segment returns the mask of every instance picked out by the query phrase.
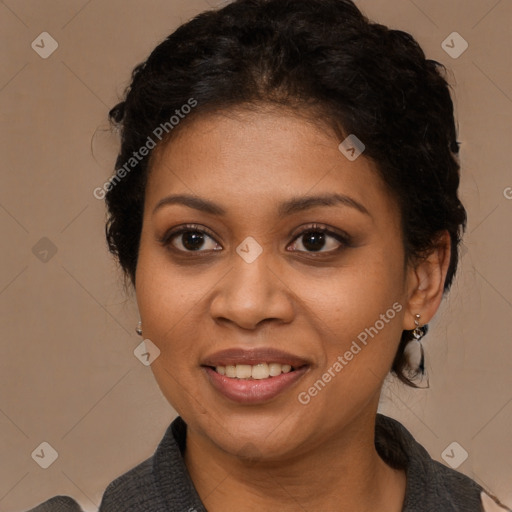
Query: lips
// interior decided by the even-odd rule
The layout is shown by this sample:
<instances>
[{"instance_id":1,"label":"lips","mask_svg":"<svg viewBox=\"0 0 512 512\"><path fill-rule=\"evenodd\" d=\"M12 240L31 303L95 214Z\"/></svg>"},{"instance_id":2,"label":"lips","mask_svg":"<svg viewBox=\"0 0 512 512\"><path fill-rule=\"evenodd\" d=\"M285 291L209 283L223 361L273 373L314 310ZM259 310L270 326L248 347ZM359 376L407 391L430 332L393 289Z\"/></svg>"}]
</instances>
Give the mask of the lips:
<instances>
[{"instance_id":1,"label":"lips","mask_svg":"<svg viewBox=\"0 0 512 512\"><path fill-rule=\"evenodd\" d=\"M291 386L305 374L311 364L306 359L281 351L272 348L248 349L229 349L214 353L203 360L202 365L210 383L214 389L232 401L251 404L262 403L274 398Z\"/></svg>"},{"instance_id":2,"label":"lips","mask_svg":"<svg viewBox=\"0 0 512 512\"><path fill-rule=\"evenodd\" d=\"M232 348L217 352L205 358L201 364L205 366L215 367L220 366L253 365L257 365L261 363L277 363L283 365L289 365L294 368L298 368L309 364L308 361L295 355L271 348L249 349L236 349Z\"/></svg>"}]
</instances>

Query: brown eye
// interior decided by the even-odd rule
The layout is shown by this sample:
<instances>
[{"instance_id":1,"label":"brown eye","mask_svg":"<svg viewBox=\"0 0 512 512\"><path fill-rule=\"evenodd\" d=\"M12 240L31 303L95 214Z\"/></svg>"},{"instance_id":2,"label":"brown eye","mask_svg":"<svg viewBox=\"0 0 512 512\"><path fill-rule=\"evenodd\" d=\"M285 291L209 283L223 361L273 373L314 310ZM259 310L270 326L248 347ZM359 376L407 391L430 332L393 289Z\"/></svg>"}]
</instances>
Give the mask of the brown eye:
<instances>
[{"instance_id":1,"label":"brown eye","mask_svg":"<svg viewBox=\"0 0 512 512\"><path fill-rule=\"evenodd\" d=\"M325 245L326 241L326 237L325 233L320 232L316 231L316 232L312 231L302 235L301 238L303 247L309 251L320 251Z\"/></svg>"},{"instance_id":2,"label":"brown eye","mask_svg":"<svg viewBox=\"0 0 512 512\"><path fill-rule=\"evenodd\" d=\"M195 231L188 231L181 233L181 243L183 247L187 250L195 251L200 249L204 245L205 241L205 236L203 233Z\"/></svg>"},{"instance_id":3,"label":"brown eye","mask_svg":"<svg viewBox=\"0 0 512 512\"><path fill-rule=\"evenodd\" d=\"M210 250L220 250L221 246L204 230L195 228L195 226L184 226L165 235L161 242L164 246L171 246L182 252L204 252Z\"/></svg>"},{"instance_id":4,"label":"brown eye","mask_svg":"<svg viewBox=\"0 0 512 512\"><path fill-rule=\"evenodd\" d=\"M334 252L341 247L350 245L350 241L349 237L331 231L325 228L313 226L303 231L296 237L293 245L293 249L302 252L323 253Z\"/></svg>"}]
</instances>

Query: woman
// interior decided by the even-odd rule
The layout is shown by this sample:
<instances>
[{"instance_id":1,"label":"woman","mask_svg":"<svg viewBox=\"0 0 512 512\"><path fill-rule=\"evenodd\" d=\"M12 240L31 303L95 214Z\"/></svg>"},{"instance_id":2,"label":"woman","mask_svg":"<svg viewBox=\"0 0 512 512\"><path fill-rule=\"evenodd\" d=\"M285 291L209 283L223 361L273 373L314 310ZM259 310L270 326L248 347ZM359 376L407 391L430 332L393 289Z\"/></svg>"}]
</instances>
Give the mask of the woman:
<instances>
[{"instance_id":1,"label":"woman","mask_svg":"<svg viewBox=\"0 0 512 512\"><path fill-rule=\"evenodd\" d=\"M470 478L434 461L399 422L376 413L381 389L389 371L410 386L423 371L423 357L414 368L408 354L421 350L421 339L452 282L457 266L458 248L467 213L458 198L459 166L453 107L441 65L426 58L412 36L368 21L350 0L238 0L220 10L203 13L177 29L134 71L125 99L109 113L123 136L115 174L103 191L109 211L106 239L136 291L141 320L137 329L145 341L145 356L164 395L180 415L169 427L154 456L113 481L103 495L100 511L353 511L418 512L434 510L476 512L487 506L506 511ZM61 502L77 505L63 497L41 507Z\"/></svg>"}]
</instances>

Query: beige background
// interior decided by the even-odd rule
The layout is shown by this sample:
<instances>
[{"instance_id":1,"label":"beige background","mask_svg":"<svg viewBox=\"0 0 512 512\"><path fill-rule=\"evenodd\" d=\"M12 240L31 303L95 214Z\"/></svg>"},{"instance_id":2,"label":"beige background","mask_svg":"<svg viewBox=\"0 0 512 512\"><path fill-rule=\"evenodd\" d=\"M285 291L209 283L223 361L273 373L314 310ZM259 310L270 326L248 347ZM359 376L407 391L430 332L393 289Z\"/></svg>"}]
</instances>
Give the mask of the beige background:
<instances>
[{"instance_id":1,"label":"beige background","mask_svg":"<svg viewBox=\"0 0 512 512\"><path fill-rule=\"evenodd\" d=\"M199 0L44 0L6 0L0 3L0 96L1 136L0 219L2 246L0 272L1 355L0 374L0 512L25 510L58 493L72 496L88 511L96 511L106 484L151 455L175 413L163 398L149 369L132 355L141 339L133 331L138 319L133 297L124 294L121 277L106 250L104 239L104 202L93 197L93 189L103 184L113 170L117 140L105 131L107 110L116 103L134 66L145 58L153 47L179 25L197 13L222 2ZM391 381L383 394L381 410L403 422L438 461L449 444L456 440L470 455L458 470L477 480L512 506L512 358L511 329L512 285L511 256L512 176L510 170L512 107L512 76L510 70L512 3L508 0L362 0L356 3L373 19L413 33L429 56L448 65L455 89L463 164L462 196L470 216L460 273L425 342L431 389L415 391ZM52 56L42 59L30 45L45 30L59 43ZM440 45L455 30L469 43L469 48L455 60ZM47 469L42 469L30 455L45 441L57 451L59 458Z\"/></svg>"}]
</instances>

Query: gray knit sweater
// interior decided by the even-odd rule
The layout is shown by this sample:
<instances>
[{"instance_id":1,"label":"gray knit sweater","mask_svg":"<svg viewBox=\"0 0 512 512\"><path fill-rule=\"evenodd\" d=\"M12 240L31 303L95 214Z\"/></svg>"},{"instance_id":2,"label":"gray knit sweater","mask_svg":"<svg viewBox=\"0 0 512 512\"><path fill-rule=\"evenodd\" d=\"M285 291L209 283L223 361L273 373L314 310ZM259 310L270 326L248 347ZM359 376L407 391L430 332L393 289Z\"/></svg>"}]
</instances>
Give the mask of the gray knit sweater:
<instances>
[{"instance_id":1,"label":"gray knit sweater","mask_svg":"<svg viewBox=\"0 0 512 512\"><path fill-rule=\"evenodd\" d=\"M179 416L169 426L154 455L133 468L110 483L103 494L99 512L206 512L187 471L182 455L184 451L186 438L186 424ZM468 477L447 467L431 458L426 451L399 422L383 415L377 414L375 444L380 455L392 467L405 469L407 478L406 491L403 512L483 512L480 495L482 488ZM69 497L56 496L27 512L82 512L78 504Z\"/></svg>"}]
</instances>

